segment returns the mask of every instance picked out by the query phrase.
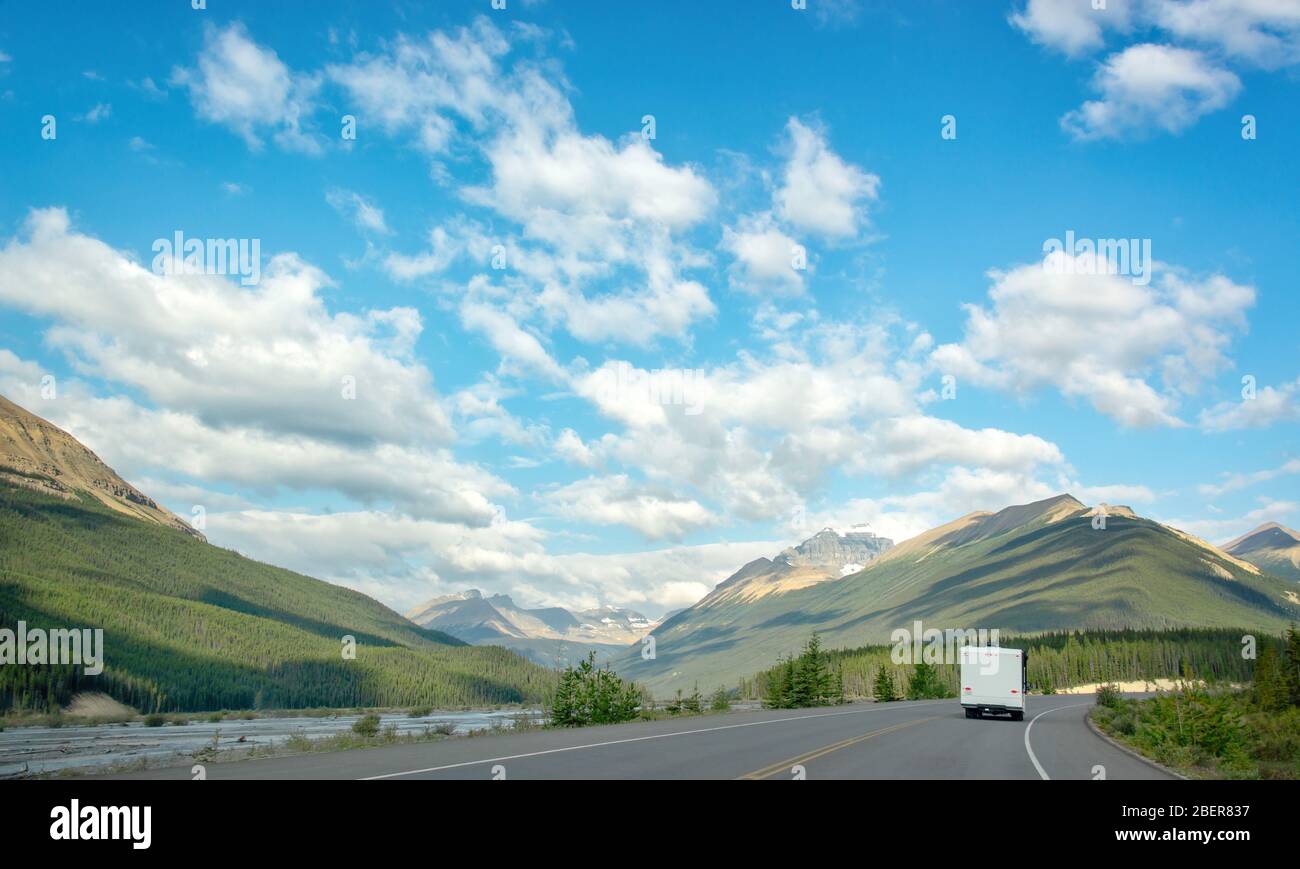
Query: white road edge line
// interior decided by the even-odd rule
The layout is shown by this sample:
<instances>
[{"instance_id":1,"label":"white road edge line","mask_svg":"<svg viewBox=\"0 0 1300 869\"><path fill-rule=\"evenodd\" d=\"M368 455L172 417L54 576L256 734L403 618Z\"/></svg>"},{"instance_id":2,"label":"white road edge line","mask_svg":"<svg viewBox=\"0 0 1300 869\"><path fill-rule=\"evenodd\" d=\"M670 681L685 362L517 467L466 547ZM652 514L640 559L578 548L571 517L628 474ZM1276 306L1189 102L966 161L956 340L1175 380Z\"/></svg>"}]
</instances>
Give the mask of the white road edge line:
<instances>
[{"instance_id":1,"label":"white road edge line","mask_svg":"<svg viewBox=\"0 0 1300 869\"><path fill-rule=\"evenodd\" d=\"M1030 720L1024 731L1024 744L1029 758L1042 780L1051 780L1049 776L1033 752L1030 742L1030 732L1033 725L1039 718L1056 711L1080 706L1091 705L1086 703L1069 704L1042 712Z\"/></svg>"},{"instance_id":2,"label":"white road edge line","mask_svg":"<svg viewBox=\"0 0 1300 869\"><path fill-rule=\"evenodd\" d=\"M873 703L870 708L789 717L737 724L629 738L539 751L508 756L480 759L426 768L362 777L362 781L384 779L435 772L462 767L513 760L545 755L651 740L779 723L876 711L885 711ZM933 700L917 702L912 708L949 701ZM899 708L884 703L884 709Z\"/></svg>"}]
</instances>

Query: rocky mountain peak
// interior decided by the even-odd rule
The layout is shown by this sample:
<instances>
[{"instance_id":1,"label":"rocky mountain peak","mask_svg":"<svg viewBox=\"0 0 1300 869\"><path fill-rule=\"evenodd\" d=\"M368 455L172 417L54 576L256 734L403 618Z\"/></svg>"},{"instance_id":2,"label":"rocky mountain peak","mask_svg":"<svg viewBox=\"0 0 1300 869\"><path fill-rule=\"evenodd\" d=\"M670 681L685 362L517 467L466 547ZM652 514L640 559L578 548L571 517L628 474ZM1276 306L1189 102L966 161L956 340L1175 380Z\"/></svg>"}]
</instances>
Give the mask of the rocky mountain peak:
<instances>
[{"instance_id":1,"label":"rocky mountain peak","mask_svg":"<svg viewBox=\"0 0 1300 869\"><path fill-rule=\"evenodd\" d=\"M842 573L843 568L853 566L859 569L893 546L893 541L879 536L862 526L856 526L843 534L831 528L825 528L796 546L783 550L773 561L791 567L820 567Z\"/></svg>"}]
</instances>

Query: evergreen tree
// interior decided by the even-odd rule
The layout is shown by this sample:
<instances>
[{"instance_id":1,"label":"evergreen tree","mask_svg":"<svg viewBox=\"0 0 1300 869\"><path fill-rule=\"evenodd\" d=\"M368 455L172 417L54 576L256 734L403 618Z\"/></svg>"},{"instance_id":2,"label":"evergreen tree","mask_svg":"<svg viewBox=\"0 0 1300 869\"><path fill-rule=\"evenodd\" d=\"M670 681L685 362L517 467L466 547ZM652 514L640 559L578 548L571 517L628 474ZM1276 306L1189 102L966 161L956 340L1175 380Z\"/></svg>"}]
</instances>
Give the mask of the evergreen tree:
<instances>
[{"instance_id":1,"label":"evergreen tree","mask_svg":"<svg viewBox=\"0 0 1300 869\"><path fill-rule=\"evenodd\" d=\"M875 680L873 696L876 702L892 702L898 699L891 674L886 667L882 666L878 669Z\"/></svg>"},{"instance_id":2,"label":"evergreen tree","mask_svg":"<svg viewBox=\"0 0 1300 869\"><path fill-rule=\"evenodd\" d=\"M1277 652L1270 644L1261 651L1255 667L1255 695L1258 706L1265 711L1278 711L1290 704L1290 688L1284 666Z\"/></svg>"},{"instance_id":3,"label":"evergreen tree","mask_svg":"<svg viewBox=\"0 0 1300 869\"><path fill-rule=\"evenodd\" d=\"M625 682L608 668L597 668L594 663L595 655L593 651L575 667L568 667L560 676L551 709L551 721L555 726L576 727L625 721L635 718L642 700L642 691L633 683Z\"/></svg>"},{"instance_id":4,"label":"evergreen tree","mask_svg":"<svg viewBox=\"0 0 1300 869\"><path fill-rule=\"evenodd\" d=\"M1293 622L1288 628L1286 640L1286 671L1291 705L1300 706L1300 631Z\"/></svg>"},{"instance_id":5,"label":"evergreen tree","mask_svg":"<svg viewBox=\"0 0 1300 869\"><path fill-rule=\"evenodd\" d=\"M942 683L934 666L922 660L915 665L908 686L907 697L911 700L940 698L947 696L948 692Z\"/></svg>"},{"instance_id":6,"label":"evergreen tree","mask_svg":"<svg viewBox=\"0 0 1300 869\"><path fill-rule=\"evenodd\" d=\"M786 708L786 694L784 688L784 682L785 666L783 661L779 660L777 664L767 675L767 686L766 695L763 699L764 707L778 709Z\"/></svg>"}]
</instances>

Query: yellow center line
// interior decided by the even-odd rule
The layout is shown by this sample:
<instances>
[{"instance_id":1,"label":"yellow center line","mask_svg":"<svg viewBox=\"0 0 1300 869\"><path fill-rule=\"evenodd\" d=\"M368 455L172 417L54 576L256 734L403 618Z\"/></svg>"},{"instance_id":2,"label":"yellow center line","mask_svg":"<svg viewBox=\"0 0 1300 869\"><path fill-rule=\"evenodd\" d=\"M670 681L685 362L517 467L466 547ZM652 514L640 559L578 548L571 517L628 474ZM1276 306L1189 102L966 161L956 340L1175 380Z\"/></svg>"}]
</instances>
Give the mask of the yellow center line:
<instances>
[{"instance_id":1,"label":"yellow center line","mask_svg":"<svg viewBox=\"0 0 1300 869\"><path fill-rule=\"evenodd\" d=\"M836 751L865 741L877 736L896 731L935 719L938 715L906 722L882 728L817 749L738 777L738 780L757 780L764 779L783 771L789 771L793 766L806 763Z\"/></svg>"}]
</instances>

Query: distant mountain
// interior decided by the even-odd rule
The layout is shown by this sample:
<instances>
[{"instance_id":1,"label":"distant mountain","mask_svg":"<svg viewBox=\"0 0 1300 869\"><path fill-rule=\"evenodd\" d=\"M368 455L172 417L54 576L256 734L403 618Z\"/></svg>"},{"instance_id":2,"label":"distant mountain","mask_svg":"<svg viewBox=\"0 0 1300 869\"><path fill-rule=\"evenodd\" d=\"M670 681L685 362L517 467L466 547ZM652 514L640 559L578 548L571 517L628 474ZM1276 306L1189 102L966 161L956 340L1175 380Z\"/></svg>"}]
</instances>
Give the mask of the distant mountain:
<instances>
[{"instance_id":1,"label":"distant mountain","mask_svg":"<svg viewBox=\"0 0 1300 869\"><path fill-rule=\"evenodd\" d=\"M589 651L596 651L598 660L606 661L629 645L635 643L656 626L657 622L633 611L615 607L604 607L574 613L559 607L528 609L517 606L509 596L501 594L485 597L477 589L433 598L407 612L407 618L421 626L441 631L471 644L503 646L520 652L536 662L551 666L566 666L584 658Z\"/></svg>"},{"instance_id":2,"label":"distant mountain","mask_svg":"<svg viewBox=\"0 0 1300 869\"><path fill-rule=\"evenodd\" d=\"M1223 550L1277 576L1300 581L1300 533L1271 521L1224 545Z\"/></svg>"},{"instance_id":3,"label":"distant mountain","mask_svg":"<svg viewBox=\"0 0 1300 869\"><path fill-rule=\"evenodd\" d=\"M426 705L477 705L540 701L555 676L508 650L470 647L445 633L422 629L364 594L249 559L207 543L175 517L119 477L69 434L0 398L0 628L103 629L104 672L92 678L68 667L0 666L0 706L58 707L77 690L102 691L140 710L179 710ZM356 658L343 658L343 637L355 638Z\"/></svg>"},{"instance_id":4,"label":"distant mountain","mask_svg":"<svg viewBox=\"0 0 1300 869\"><path fill-rule=\"evenodd\" d=\"M696 604L656 628L656 659L650 662L629 651L613 662L622 675L642 682L661 694L698 683L702 691L731 685L796 650L816 630L830 649L889 641L891 632L920 620L925 628L993 629L1021 633L1074 628L1240 627L1279 631L1300 615L1300 603L1294 585L1188 534L1140 517L1127 507L1089 508L1069 495L966 516L884 550L859 571L832 581L805 576L801 565L778 566L780 559L752 561ZM1104 509L1106 526L1093 522Z\"/></svg>"},{"instance_id":5,"label":"distant mountain","mask_svg":"<svg viewBox=\"0 0 1300 869\"><path fill-rule=\"evenodd\" d=\"M91 451L66 432L0 396L0 481L68 500L74 500L77 494L84 494L110 509L129 516L179 529L199 539L204 537L186 523L122 479Z\"/></svg>"},{"instance_id":6,"label":"distant mountain","mask_svg":"<svg viewBox=\"0 0 1300 869\"><path fill-rule=\"evenodd\" d=\"M751 601L773 594L779 595L840 578L859 571L893 546L893 541L857 527L843 534L827 527L796 546L785 549L773 559L760 558L750 562L714 588L712 592L698 603L696 607L713 607L729 601Z\"/></svg>"}]
</instances>

